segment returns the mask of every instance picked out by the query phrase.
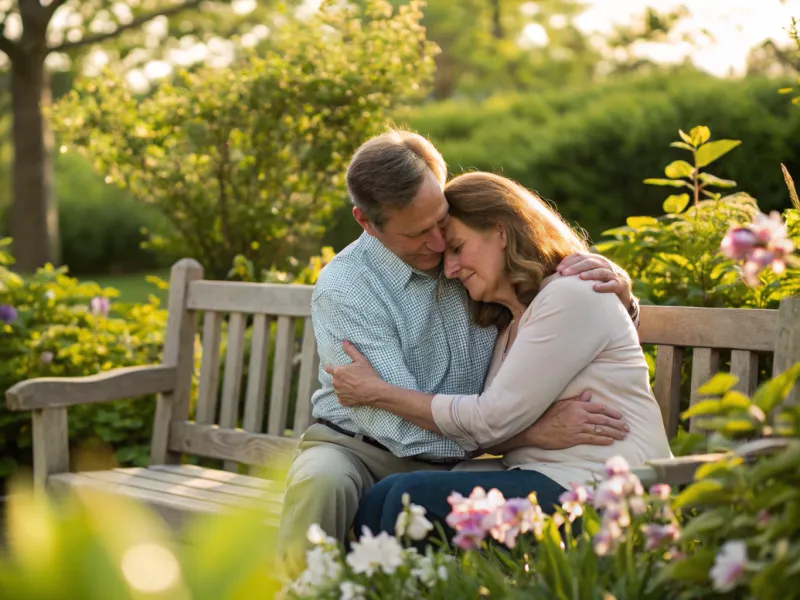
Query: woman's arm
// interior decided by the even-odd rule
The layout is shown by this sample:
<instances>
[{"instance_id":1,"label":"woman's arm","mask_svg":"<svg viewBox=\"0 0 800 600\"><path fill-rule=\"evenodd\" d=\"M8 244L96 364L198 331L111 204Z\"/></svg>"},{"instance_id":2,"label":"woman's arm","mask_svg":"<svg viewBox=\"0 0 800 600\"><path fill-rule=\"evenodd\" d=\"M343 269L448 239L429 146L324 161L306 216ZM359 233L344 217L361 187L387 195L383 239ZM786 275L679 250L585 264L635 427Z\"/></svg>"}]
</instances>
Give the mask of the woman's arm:
<instances>
[{"instance_id":1,"label":"woman's arm","mask_svg":"<svg viewBox=\"0 0 800 600\"><path fill-rule=\"evenodd\" d=\"M480 395L436 395L431 403L434 420L444 435L468 450L491 446L509 440L538 420L551 405L561 397L565 388L575 376L595 359L622 327L632 327L623 305L613 296L593 293L591 282L569 277L553 279L538 295L528 319L521 324L515 341L491 386Z\"/></svg>"}]
</instances>

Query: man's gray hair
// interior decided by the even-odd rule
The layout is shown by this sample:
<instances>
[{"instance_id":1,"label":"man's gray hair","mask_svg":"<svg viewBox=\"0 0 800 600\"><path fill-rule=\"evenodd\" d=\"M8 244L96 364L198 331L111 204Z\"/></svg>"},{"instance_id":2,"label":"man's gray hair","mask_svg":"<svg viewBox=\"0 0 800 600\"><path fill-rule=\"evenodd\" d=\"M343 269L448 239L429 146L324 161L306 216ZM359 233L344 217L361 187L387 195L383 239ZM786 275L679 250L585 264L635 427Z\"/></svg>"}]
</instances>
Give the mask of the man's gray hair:
<instances>
[{"instance_id":1,"label":"man's gray hair","mask_svg":"<svg viewBox=\"0 0 800 600\"><path fill-rule=\"evenodd\" d=\"M364 143L355 153L349 165L346 178L347 188L353 204L360 209L373 224L380 227L385 220L384 209L400 209L410 204L416 196L430 170L443 187L446 181L447 171L443 157L430 141L418 134L402 130L391 130Z\"/></svg>"}]
</instances>

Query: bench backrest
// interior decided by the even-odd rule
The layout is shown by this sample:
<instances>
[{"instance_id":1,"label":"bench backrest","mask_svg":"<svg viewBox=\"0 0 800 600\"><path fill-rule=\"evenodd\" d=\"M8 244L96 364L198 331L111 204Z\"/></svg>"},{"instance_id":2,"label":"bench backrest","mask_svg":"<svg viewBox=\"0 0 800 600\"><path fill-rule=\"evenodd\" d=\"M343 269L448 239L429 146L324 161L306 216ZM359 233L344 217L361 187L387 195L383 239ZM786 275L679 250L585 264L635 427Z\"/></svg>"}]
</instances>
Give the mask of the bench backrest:
<instances>
[{"instance_id":1,"label":"bench backrest","mask_svg":"<svg viewBox=\"0 0 800 600\"><path fill-rule=\"evenodd\" d=\"M225 460L225 468L234 469L238 463L261 467L277 456L287 455L311 420L311 396L318 386L318 360L310 313L312 286L204 281L200 264L186 258L173 267L170 286L168 329L163 362L178 369L178 383L174 392L160 396L155 422L151 458L154 463L178 462L184 453ZM757 384L759 354L775 353L774 371L778 373L800 359L800 297L783 300L780 310L679 308L642 306L640 334L641 343L658 346L654 392L670 437L677 431L680 402L681 365L687 348L694 348L690 402L698 401L698 388L720 369L720 351L731 350L731 371L740 376L740 389L749 394ZM201 355L195 409L191 411L192 375L195 368L197 327L201 324ZM224 364L221 350L225 339Z\"/></svg>"}]
</instances>

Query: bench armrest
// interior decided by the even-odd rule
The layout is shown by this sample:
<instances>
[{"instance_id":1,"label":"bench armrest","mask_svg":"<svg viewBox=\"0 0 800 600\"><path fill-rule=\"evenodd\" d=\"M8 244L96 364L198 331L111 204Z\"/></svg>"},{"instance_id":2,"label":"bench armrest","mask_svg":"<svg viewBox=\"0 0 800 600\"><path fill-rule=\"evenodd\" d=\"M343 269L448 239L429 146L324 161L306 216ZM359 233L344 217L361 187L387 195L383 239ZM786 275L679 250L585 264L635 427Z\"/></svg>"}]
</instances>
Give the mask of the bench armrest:
<instances>
[{"instance_id":1,"label":"bench armrest","mask_svg":"<svg viewBox=\"0 0 800 600\"><path fill-rule=\"evenodd\" d=\"M757 456L775 453L785 448L790 441L784 438L765 438L744 443L729 452L686 456L669 459L662 459L649 461L643 466L631 469L634 474L638 476L644 486L648 487L657 483L666 483L672 486L687 484L693 482L696 471L704 464L718 461L732 454L740 456L747 460Z\"/></svg>"},{"instance_id":2,"label":"bench armrest","mask_svg":"<svg viewBox=\"0 0 800 600\"><path fill-rule=\"evenodd\" d=\"M116 400L172 391L175 387L177 378L177 368L159 365L120 368L85 377L63 378L40 378L25 380L14 385L6 391L6 405L9 410L17 411L54 408Z\"/></svg>"}]
</instances>

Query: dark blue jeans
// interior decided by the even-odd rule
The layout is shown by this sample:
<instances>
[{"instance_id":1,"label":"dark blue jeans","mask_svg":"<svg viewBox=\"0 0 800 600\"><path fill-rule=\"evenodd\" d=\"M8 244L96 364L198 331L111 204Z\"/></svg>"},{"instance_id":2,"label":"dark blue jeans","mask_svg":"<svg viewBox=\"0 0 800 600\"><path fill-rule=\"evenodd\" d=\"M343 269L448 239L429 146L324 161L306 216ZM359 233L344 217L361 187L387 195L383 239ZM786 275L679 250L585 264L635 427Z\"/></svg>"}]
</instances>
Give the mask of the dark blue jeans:
<instances>
[{"instance_id":1,"label":"dark blue jeans","mask_svg":"<svg viewBox=\"0 0 800 600\"><path fill-rule=\"evenodd\" d=\"M426 509L426 516L434 525L440 523L449 539L456 533L444 522L451 509L446 498L454 491L467 497L478 486L487 491L496 487L507 499L527 496L536 491L539 503L545 513L552 514L554 505L559 505L558 498L566 490L562 486L538 472L527 470L508 470L504 471L421 471L404 474L394 474L377 483L362 499L355 523L355 535L360 538L363 526L367 526L374 534L384 530L393 535L398 514L402 511L402 495L408 492L411 502Z\"/></svg>"}]
</instances>

